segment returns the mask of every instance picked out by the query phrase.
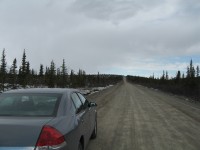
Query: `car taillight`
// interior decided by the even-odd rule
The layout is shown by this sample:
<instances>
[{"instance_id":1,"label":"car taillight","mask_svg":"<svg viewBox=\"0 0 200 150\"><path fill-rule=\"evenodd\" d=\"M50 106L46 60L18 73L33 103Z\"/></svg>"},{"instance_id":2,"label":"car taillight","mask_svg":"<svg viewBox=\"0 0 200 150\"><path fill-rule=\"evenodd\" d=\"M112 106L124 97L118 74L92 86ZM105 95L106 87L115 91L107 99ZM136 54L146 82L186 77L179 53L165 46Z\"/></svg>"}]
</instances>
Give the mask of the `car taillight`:
<instances>
[{"instance_id":1,"label":"car taillight","mask_svg":"<svg viewBox=\"0 0 200 150\"><path fill-rule=\"evenodd\" d=\"M54 147L56 149L60 148L66 145L66 143L64 137L59 131L54 128L50 126L44 126L42 129L42 130L36 145L36 150L41 150L39 149L46 150L47 150Z\"/></svg>"}]
</instances>

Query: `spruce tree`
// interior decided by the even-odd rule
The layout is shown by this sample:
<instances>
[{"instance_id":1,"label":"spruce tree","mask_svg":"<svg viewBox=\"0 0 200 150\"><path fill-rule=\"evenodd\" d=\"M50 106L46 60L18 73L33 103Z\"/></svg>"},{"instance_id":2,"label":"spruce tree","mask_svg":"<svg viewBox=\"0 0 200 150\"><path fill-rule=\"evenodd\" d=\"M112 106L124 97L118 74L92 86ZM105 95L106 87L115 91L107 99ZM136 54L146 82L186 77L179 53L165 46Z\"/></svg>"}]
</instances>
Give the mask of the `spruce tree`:
<instances>
[{"instance_id":1,"label":"spruce tree","mask_svg":"<svg viewBox=\"0 0 200 150\"><path fill-rule=\"evenodd\" d=\"M56 73L56 77L55 84L56 82L56 87L61 87L62 86L61 79L61 69L59 68L57 68Z\"/></svg>"},{"instance_id":2,"label":"spruce tree","mask_svg":"<svg viewBox=\"0 0 200 150\"><path fill-rule=\"evenodd\" d=\"M65 61L63 58L63 62L61 68L61 84L62 82L61 86L62 88L66 87L67 83L67 74L68 76L67 72L66 63L65 65Z\"/></svg>"},{"instance_id":3,"label":"spruce tree","mask_svg":"<svg viewBox=\"0 0 200 150\"><path fill-rule=\"evenodd\" d=\"M38 82L37 71L36 71L33 69L32 68L29 72L28 77L27 75L28 82L27 83L32 86L38 86ZM28 71L27 70L27 72L28 72Z\"/></svg>"},{"instance_id":4,"label":"spruce tree","mask_svg":"<svg viewBox=\"0 0 200 150\"><path fill-rule=\"evenodd\" d=\"M168 72L169 71L166 71L166 75L165 79L168 80L169 79Z\"/></svg>"},{"instance_id":5,"label":"spruce tree","mask_svg":"<svg viewBox=\"0 0 200 150\"><path fill-rule=\"evenodd\" d=\"M5 84L4 86L6 79L6 73L7 75L6 67L7 63L6 65L6 60L5 49L3 49L1 61L0 73L1 81L1 89L4 91L5 86L4 88Z\"/></svg>"},{"instance_id":6,"label":"spruce tree","mask_svg":"<svg viewBox=\"0 0 200 150\"><path fill-rule=\"evenodd\" d=\"M181 73L178 69L178 71L175 78L175 83L179 83L181 78Z\"/></svg>"},{"instance_id":7,"label":"spruce tree","mask_svg":"<svg viewBox=\"0 0 200 150\"><path fill-rule=\"evenodd\" d=\"M165 71L163 69L163 75L161 76L161 80L165 80Z\"/></svg>"},{"instance_id":8,"label":"spruce tree","mask_svg":"<svg viewBox=\"0 0 200 150\"><path fill-rule=\"evenodd\" d=\"M44 84L45 83L44 78L44 68L42 64L40 64L39 76L38 77L38 82L40 85L40 86Z\"/></svg>"},{"instance_id":9,"label":"spruce tree","mask_svg":"<svg viewBox=\"0 0 200 150\"><path fill-rule=\"evenodd\" d=\"M176 80L180 80L181 76L181 72L178 70L176 77Z\"/></svg>"},{"instance_id":10,"label":"spruce tree","mask_svg":"<svg viewBox=\"0 0 200 150\"><path fill-rule=\"evenodd\" d=\"M28 62L26 62L26 74L29 75L31 74L30 63Z\"/></svg>"},{"instance_id":11,"label":"spruce tree","mask_svg":"<svg viewBox=\"0 0 200 150\"><path fill-rule=\"evenodd\" d=\"M187 73L186 77L189 78L191 77L190 70L189 66L188 68L187 66L187 70L186 75Z\"/></svg>"},{"instance_id":12,"label":"spruce tree","mask_svg":"<svg viewBox=\"0 0 200 150\"><path fill-rule=\"evenodd\" d=\"M190 72L190 78L194 78L195 76L195 69L194 68L192 59L191 58L189 70Z\"/></svg>"},{"instance_id":13,"label":"spruce tree","mask_svg":"<svg viewBox=\"0 0 200 150\"><path fill-rule=\"evenodd\" d=\"M22 63L19 70L19 80L20 86L21 84L23 88L25 88L27 83L26 84L27 80L27 68L26 55L25 48L23 54L22 59Z\"/></svg>"},{"instance_id":14,"label":"spruce tree","mask_svg":"<svg viewBox=\"0 0 200 150\"><path fill-rule=\"evenodd\" d=\"M34 76L33 74L32 76L32 70L30 68L30 64L27 60L26 65L26 84L28 85L32 83L34 81L32 81ZM34 71L33 73L34 75Z\"/></svg>"},{"instance_id":15,"label":"spruce tree","mask_svg":"<svg viewBox=\"0 0 200 150\"><path fill-rule=\"evenodd\" d=\"M54 61L52 59L49 72L49 81L48 86L51 88L55 87L56 79L56 69Z\"/></svg>"},{"instance_id":16,"label":"spruce tree","mask_svg":"<svg viewBox=\"0 0 200 150\"><path fill-rule=\"evenodd\" d=\"M44 76L44 68L42 64L40 64L40 67L39 76L42 77Z\"/></svg>"},{"instance_id":17,"label":"spruce tree","mask_svg":"<svg viewBox=\"0 0 200 150\"><path fill-rule=\"evenodd\" d=\"M77 85L77 86L82 87L84 87L86 82L86 79L85 74L86 74L84 70L80 69L79 70L77 76L77 81L76 79L77 83L76 81Z\"/></svg>"},{"instance_id":18,"label":"spruce tree","mask_svg":"<svg viewBox=\"0 0 200 150\"><path fill-rule=\"evenodd\" d=\"M10 69L11 81L12 88L15 89L16 88L17 76L17 69L16 71L17 67L17 62L16 57L13 61L12 65Z\"/></svg>"},{"instance_id":19,"label":"spruce tree","mask_svg":"<svg viewBox=\"0 0 200 150\"><path fill-rule=\"evenodd\" d=\"M70 87L74 87L74 78L75 74L74 76L74 72L75 71L71 70L70 77Z\"/></svg>"},{"instance_id":20,"label":"spruce tree","mask_svg":"<svg viewBox=\"0 0 200 150\"><path fill-rule=\"evenodd\" d=\"M22 62L21 69L23 70L21 70L23 74L26 74L26 67L27 69L26 64L26 55L25 48L23 54L22 58Z\"/></svg>"},{"instance_id":21,"label":"spruce tree","mask_svg":"<svg viewBox=\"0 0 200 150\"><path fill-rule=\"evenodd\" d=\"M44 75L44 79L45 85L47 85L48 87L49 81L49 73L50 75L49 71L50 73L49 69L50 71L49 67L46 67L45 74Z\"/></svg>"}]
</instances>

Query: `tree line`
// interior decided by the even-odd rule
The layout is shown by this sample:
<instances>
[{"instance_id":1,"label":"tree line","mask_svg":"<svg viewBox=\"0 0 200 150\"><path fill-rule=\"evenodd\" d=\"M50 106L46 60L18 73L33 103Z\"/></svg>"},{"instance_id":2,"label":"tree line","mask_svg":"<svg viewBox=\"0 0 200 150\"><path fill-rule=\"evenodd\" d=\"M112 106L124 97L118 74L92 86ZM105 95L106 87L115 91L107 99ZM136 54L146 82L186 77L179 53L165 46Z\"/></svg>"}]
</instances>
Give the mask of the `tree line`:
<instances>
[{"instance_id":1,"label":"tree line","mask_svg":"<svg viewBox=\"0 0 200 150\"><path fill-rule=\"evenodd\" d=\"M133 76L127 76L127 79L131 82L153 88L158 89L169 92L175 94L186 96L191 98L196 101L200 101L200 73L199 66L194 66L192 60L190 60L190 62L188 66L187 67L186 74L182 73L182 75L180 70L178 70L175 77L171 78L170 79L167 71L163 71L163 73L161 77L159 78L155 78L154 75L149 77L150 78L145 77Z\"/></svg>"},{"instance_id":2,"label":"tree line","mask_svg":"<svg viewBox=\"0 0 200 150\"><path fill-rule=\"evenodd\" d=\"M79 69L77 73L73 70L68 70L66 64L65 59L62 60L62 63L60 67L56 68L56 64L53 60L51 61L49 66L45 66L42 64L40 64L39 72L38 74L36 70L30 68L30 63L31 62L27 61L26 50L23 51L22 60L21 59L21 64L18 68L17 64L17 60L15 57L10 68L8 68L6 60L6 54L5 49L3 49L2 54L0 68L0 87L1 91L4 91L9 88L10 89L24 88L31 87L47 87L52 88L57 87L64 88L68 87L72 88L83 87L89 87L106 86L111 84L115 84L120 81L122 80L122 76L118 75L102 74L86 74L85 70Z\"/></svg>"}]
</instances>

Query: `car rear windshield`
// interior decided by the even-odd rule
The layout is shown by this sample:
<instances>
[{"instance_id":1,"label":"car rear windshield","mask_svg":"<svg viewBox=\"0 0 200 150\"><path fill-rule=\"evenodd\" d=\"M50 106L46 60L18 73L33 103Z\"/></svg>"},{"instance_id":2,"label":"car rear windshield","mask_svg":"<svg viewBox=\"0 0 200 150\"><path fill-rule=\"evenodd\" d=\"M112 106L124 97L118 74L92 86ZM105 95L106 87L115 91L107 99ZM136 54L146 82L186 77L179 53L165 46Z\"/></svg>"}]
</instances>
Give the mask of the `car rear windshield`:
<instances>
[{"instance_id":1,"label":"car rear windshield","mask_svg":"<svg viewBox=\"0 0 200 150\"><path fill-rule=\"evenodd\" d=\"M35 93L33 94L28 93L24 94L15 94L5 93L0 95L0 116L38 116L56 116L57 111L60 100L62 95L60 94L36 94Z\"/></svg>"}]
</instances>

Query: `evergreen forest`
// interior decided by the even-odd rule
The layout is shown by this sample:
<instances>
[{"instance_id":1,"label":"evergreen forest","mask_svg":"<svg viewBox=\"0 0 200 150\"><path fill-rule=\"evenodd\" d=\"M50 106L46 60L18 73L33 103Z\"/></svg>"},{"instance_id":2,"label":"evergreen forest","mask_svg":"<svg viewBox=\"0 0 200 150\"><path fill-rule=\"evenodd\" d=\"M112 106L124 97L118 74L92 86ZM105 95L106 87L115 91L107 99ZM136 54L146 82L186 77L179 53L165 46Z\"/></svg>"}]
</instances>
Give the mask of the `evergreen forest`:
<instances>
[{"instance_id":1,"label":"evergreen forest","mask_svg":"<svg viewBox=\"0 0 200 150\"><path fill-rule=\"evenodd\" d=\"M49 65L50 66L45 66L42 64L40 64L40 68L38 68L39 72L37 72L37 70L32 69L30 63L27 59L26 52L26 50L23 51L22 58L19 63L22 65L18 66L17 65L17 61L19 61L15 58L10 66L7 65L6 58L6 53L5 49L3 49L1 58L0 71L0 84L1 92L11 89L25 88L32 87L41 87L56 88L54 87L62 88L66 88L66 87L70 88L93 87L103 87L115 84L123 79L121 75L101 74L100 73L94 74L86 74L85 70L80 69L76 72L73 70L69 70L65 62L65 59L61 60L61 64L59 66L61 67L56 68L56 63L52 60Z\"/></svg>"},{"instance_id":2,"label":"evergreen forest","mask_svg":"<svg viewBox=\"0 0 200 150\"><path fill-rule=\"evenodd\" d=\"M73 69L69 70L66 64L65 59L61 60L60 67L56 68L56 63L52 60L48 66L44 66L42 63L37 70L32 69L30 63L27 59L26 50L23 51L22 57L19 63L21 65L17 66L17 60L15 57L11 65L8 66L6 60L6 52L3 48L1 59L0 68L0 91L2 92L11 89L25 88L34 87L41 87L56 88L54 87L63 88L82 88L99 87L103 87L115 84L123 80L123 75L103 74L98 73L96 74L86 74L85 70L79 69L76 73ZM135 84L139 84L147 87L157 89L168 92L178 95L182 95L190 98L196 101L200 101L200 73L199 66L194 66L192 59L189 64L185 73L181 74L181 70L178 70L175 77L169 78L168 71L163 71L162 77L156 78L154 76L146 77L134 76L128 75L127 80Z\"/></svg>"},{"instance_id":3,"label":"evergreen forest","mask_svg":"<svg viewBox=\"0 0 200 150\"><path fill-rule=\"evenodd\" d=\"M186 74L181 74L181 72L182 71L178 70L175 77L169 78L168 72L167 71L163 71L163 73L161 77L159 78L155 78L154 75L149 77L150 78L145 77L133 76L127 76L127 78L130 82L152 88L157 89L164 91L169 92L173 94L185 96L196 102L196 101L200 101L200 73L199 66L194 66L192 60L190 60L190 62L188 66L187 67Z\"/></svg>"}]
</instances>

